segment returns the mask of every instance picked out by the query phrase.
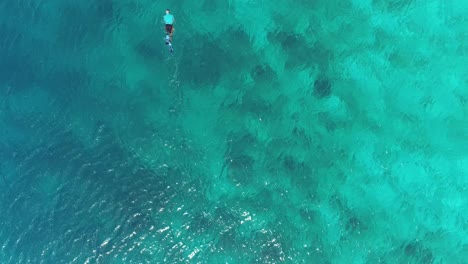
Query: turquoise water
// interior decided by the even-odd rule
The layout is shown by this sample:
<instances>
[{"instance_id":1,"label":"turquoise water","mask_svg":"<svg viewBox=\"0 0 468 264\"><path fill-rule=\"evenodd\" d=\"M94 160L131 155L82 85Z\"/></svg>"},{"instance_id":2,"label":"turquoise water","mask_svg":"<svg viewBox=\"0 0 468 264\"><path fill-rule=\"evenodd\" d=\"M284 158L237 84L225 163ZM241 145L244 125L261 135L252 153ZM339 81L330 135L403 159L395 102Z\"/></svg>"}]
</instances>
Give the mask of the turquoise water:
<instances>
[{"instance_id":1,"label":"turquoise water","mask_svg":"<svg viewBox=\"0 0 468 264\"><path fill-rule=\"evenodd\" d=\"M337 0L333 1L138 1L122 0L76 1L8 0L0 4L0 263L467 263L468 248L468 2L462 0L432 1ZM174 56L165 47L162 20L166 7L175 15Z\"/></svg>"}]
</instances>

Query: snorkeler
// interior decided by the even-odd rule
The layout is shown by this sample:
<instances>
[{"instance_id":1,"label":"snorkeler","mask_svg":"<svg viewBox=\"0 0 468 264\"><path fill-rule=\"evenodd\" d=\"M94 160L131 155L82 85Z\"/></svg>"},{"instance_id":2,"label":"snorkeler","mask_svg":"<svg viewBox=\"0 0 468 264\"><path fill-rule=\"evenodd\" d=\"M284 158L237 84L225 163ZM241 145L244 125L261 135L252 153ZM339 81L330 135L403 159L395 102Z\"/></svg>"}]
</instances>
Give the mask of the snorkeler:
<instances>
[{"instance_id":1,"label":"snorkeler","mask_svg":"<svg viewBox=\"0 0 468 264\"><path fill-rule=\"evenodd\" d=\"M173 15L171 14L169 9L166 9L166 14L164 17L165 29L167 34L166 39L166 44L169 44L171 41L172 43L172 37L174 30L173 23L174 25L175 20Z\"/></svg>"}]
</instances>

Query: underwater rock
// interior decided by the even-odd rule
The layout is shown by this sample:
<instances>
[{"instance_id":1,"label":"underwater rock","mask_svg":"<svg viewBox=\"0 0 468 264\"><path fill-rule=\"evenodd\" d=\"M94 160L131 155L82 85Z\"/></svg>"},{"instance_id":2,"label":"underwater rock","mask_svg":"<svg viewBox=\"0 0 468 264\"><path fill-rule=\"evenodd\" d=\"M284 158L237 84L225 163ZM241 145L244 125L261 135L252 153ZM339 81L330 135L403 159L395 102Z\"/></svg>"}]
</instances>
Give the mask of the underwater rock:
<instances>
[{"instance_id":1,"label":"underwater rock","mask_svg":"<svg viewBox=\"0 0 468 264\"><path fill-rule=\"evenodd\" d=\"M289 51L293 49L298 49L302 48L306 46L304 41L300 36L296 34L292 34L284 31L279 31L272 33L270 32L268 35L268 40L271 42L275 42L279 44L284 50Z\"/></svg>"},{"instance_id":2,"label":"underwater rock","mask_svg":"<svg viewBox=\"0 0 468 264\"><path fill-rule=\"evenodd\" d=\"M434 259L432 252L421 244L419 241L412 241L402 248L404 252L408 257L418 259L420 263L433 263Z\"/></svg>"},{"instance_id":3,"label":"underwater rock","mask_svg":"<svg viewBox=\"0 0 468 264\"><path fill-rule=\"evenodd\" d=\"M348 219L346 226L346 230L350 231L354 231L358 229L360 227L361 223L361 222L358 218L353 216Z\"/></svg>"},{"instance_id":4,"label":"underwater rock","mask_svg":"<svg viewBox=\"0 0 468 264\"><path fill-rule=\"evenodd\" d=\"M316 80L315 80L313 88L314 90L314 94L316 97L321 99L322 98L328 97L331 93L331 89L332 87L331 83L328 79L324 78L320 78Z\"/></svg>"},{"instance_id":5,"label":"underwater rock","mask_svg":"<svg viewBox=\"0 0 468 264\"><path fill-rule=\"evenodd\" d=\"M276 75L272 68L268 65L256 65L251 71L250 73L252 78L257 82L264 81L269 81L273 80L276 76Z\"/></svg>"}]
</instances>

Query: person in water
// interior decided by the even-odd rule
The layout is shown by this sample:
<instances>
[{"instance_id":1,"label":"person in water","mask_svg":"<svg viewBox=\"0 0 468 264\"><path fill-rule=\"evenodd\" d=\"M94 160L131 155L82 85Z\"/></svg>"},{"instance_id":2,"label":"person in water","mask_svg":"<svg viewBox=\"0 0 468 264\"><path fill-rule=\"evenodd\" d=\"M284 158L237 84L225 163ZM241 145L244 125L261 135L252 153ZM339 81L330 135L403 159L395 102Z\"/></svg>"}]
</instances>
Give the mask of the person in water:
<instances>
[{"instance_id":1,"label":"person in water","mask_svg":"<svg viewBox=\"0 0 468 264\"><path fill-rule=\"evenodd\" d=\"M174 30L173 23L174 25L175 20L173 15L171 14L169 9L166 9L166 14L164 17L165 28L166 32L169 37L169 42L172 42L172 37ZM167 44L168 44L167 40L166 43Z\"/></svg>"}]
</instances>

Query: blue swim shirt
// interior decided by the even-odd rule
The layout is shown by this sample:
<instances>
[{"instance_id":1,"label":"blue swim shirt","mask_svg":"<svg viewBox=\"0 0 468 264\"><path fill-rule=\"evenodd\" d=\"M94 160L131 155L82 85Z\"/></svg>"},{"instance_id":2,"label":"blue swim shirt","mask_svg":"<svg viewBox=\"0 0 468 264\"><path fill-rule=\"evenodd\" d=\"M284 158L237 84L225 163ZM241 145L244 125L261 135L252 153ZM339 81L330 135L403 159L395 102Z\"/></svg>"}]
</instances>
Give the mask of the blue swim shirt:
<instances>
[{"instance_id":1,"label":"blue swim shirt","mask_svg":"<svg viewBox=\"0 0 468 264\"><path fill-rule=\"evenodd\" d=\"M164 16L164 20L165 24L167 24L172 25L174 21L174 16L171 14L167 14Z\"/></svg>"}]
</instances>

